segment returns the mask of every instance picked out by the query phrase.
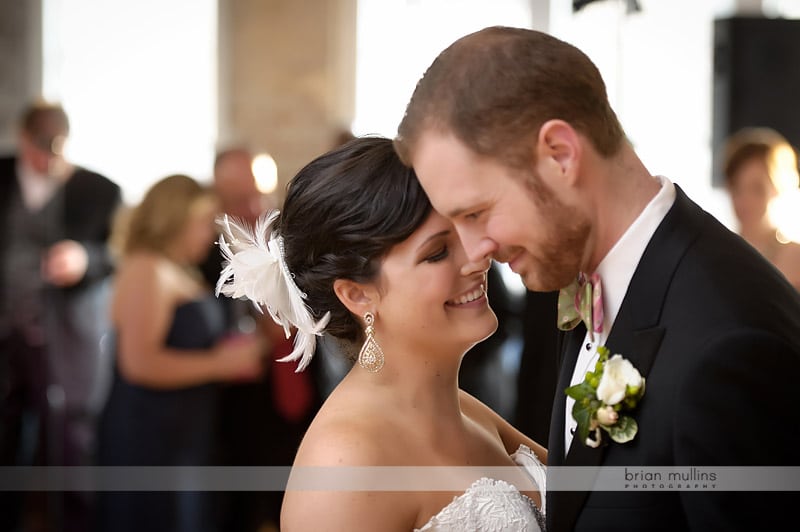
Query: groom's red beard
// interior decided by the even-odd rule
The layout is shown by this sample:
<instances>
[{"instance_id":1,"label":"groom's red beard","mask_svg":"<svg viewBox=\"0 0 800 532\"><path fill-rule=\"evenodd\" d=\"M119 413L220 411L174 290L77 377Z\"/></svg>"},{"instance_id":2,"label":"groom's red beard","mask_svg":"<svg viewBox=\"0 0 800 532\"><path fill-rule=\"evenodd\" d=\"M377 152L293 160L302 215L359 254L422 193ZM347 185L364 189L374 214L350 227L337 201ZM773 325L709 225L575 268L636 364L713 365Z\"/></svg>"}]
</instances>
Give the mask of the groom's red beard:
<instances>
[{"instance_id":1,"label":"groom's red beard","mask_svg":"<svg viewBox=\"0 0 800 532\"><path fill-rule=\"evenodd\" d=\"M564 204L556 196L541 180L537 174L531 173L523 177L530 197L539 213L543 226L534 229L540 236L535 249L526 249L529 262L528 268L522 274L522 279L527 288L534 291L553 291L558 290L571 283L579 273L591 229L589 219L578 208Z\"/></svg>"}]
</instances>

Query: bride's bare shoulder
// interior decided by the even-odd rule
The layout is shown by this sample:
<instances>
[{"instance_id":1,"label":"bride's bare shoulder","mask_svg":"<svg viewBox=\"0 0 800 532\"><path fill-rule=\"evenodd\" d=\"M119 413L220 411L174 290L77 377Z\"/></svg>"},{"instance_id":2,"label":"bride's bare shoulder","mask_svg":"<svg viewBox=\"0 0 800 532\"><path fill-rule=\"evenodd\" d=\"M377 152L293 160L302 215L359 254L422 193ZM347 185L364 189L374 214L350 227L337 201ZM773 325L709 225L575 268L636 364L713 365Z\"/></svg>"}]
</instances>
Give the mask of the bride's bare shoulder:
<instances>
[{"instance_id":1,"label":"bride's bare shoulder","mask_svg":"<svg viewBox=\"0 0 800 532\"><path fill-rule=\"evenodd\" d=\"M349 530L410 530L415 522L418 509L413 497L409 498L408 493L361 488L358 483L365 478L381 479L364 473L365 468L392 465L392 451L388 436L378 420L360 415L359 411L339 410L335 408L322 409L304 437L294 462L292 477L285 493L281 516L281 530ZM323 479L326 484L311 492L309 486L296 486L296 480L309 471L313 474L304 478Z\"/></svg>"},{"instance_id":2,"label":"bride's bare shoulder","mask_svg":"<svg viewBox=\"0 0 800 532\"><path fill-rule=\"evenodd\" d=\"M302 441L295 459L295 465L330 466L365 466L381 464L382 459L382 447L379 441L380 435L369 422L355 417L339 414L327 415L323 412L314 421L307 431Z\"/></svg>"},{"instance_id":3,"label":"bride's bare shoulder","mask_svg":"<svg viewBox=\"0 0 800 532\"><path fill-rule=\"evenodd\" d=\"M385 465L388 459L387 455L391 450L391 428L387 426L386 416L380 416L372 409L361 406L361 398L353 396L339 387L325 402L306 432L296 455L295 465L334 466L358 466Z\"/></svg>"}]
</instances>

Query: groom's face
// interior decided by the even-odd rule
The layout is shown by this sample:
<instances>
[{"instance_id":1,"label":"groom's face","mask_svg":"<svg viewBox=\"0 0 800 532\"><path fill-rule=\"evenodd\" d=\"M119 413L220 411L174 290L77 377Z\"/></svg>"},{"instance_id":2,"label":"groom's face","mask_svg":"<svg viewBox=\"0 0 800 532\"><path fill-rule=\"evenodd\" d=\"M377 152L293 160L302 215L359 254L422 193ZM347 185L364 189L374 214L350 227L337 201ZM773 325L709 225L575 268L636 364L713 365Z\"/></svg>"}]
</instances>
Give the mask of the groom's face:
<instances>
[{"instance_id":1,"label":"groom's face","mask_svg":"<svg viewBox=\"0 0 800 532\"><path fill-rule=\"evenodd\" d=\"M513 170L493 159L478 156L452 135L428 130L420 137L412 158L413 168L436 210L453 222L470 260L477 261L487 257L509 264L512 270L519 274L528 289L539 291L557 290L570 283L577 276L589 233L589 221L579 211L566 205L544 185L531 167L527 172Z\"/></svg>"}]
</instances>

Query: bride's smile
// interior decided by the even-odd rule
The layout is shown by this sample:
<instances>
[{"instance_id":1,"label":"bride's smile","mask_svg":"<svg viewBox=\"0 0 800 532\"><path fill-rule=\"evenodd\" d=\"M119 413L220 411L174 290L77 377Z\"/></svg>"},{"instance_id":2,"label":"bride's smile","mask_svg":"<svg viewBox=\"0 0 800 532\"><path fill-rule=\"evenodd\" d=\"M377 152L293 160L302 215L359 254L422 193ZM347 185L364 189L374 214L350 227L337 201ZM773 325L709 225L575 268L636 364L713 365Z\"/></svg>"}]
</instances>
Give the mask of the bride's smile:
<instances>
[{"instance_id":1,"label":"bride's smile","mask_svg":"<svg viewBox=\"0 0 800 532\"><path fill-rule=\"evenodd\" d=\"M486 291L485 284L483 282L477 286L458 296L452 300L446 302L446 305L454 307L464 307L471 303L470 308L474 308L480 306L482 306L488 302L486 298Z\"/></svg>"}]
</instances>

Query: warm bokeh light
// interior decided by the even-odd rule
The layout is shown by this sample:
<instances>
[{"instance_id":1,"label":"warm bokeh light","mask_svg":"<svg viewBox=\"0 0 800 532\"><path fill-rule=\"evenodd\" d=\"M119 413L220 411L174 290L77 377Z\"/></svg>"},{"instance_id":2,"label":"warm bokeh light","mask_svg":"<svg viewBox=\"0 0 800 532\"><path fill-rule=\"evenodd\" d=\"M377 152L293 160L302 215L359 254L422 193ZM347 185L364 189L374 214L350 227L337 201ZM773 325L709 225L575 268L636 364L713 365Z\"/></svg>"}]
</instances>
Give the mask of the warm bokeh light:
<instances>
[{"instance_id":1,"label":"warm bokeh light","mask_svg":"<svg viewBox=\"0 0 800 532\"><path fill-rule=\"evenodd\" d=\"M271 194L277 188L278 178L277 166L272 156L266 153L262 153L255 156L252 163L252 171L256 181L256 185L260 192L264 194Z\"/></svg>"},{"instance_id":2,"label":"warm bokeh light","mask_svg":"<svg viewBox=\"0 0 800 532\"><path fill-rule=\"evenodd\" d=\"M781 143L771 149L768 159L768 165L771 179L777 193L776 197L770 201L768 208L768 219L776 229L776 238L783 243L791 241L800 243L800 187L800 173L798 175L797 156L793 147L787 143Z\"/></svg>"},{"instance_id":3,"label":"warm bokeh light","mask_svg":"<svg viewBox=\"0 0 800 532\"><path fill-rule=\"evenodd\" d=\"M775 187L779 194L792 191L797 189L800 176L798 176L797 159L795 151L789 143L781 143L773 148L770 153L768 164L771 178Z\"/></svg>"},{"instance_id":4,"label":"warm bokeh light","mask_svg":"<svg viewBox=\"0 0 800 532\"><path fill-rule=\"evenodd\" d=\"M800 190L796 187L792 190L785 190L770 202L768 209L768 216L770 221L777 230L776 237L781 241L792 241L800 243Z\"/></svg>"}]
</instances>

